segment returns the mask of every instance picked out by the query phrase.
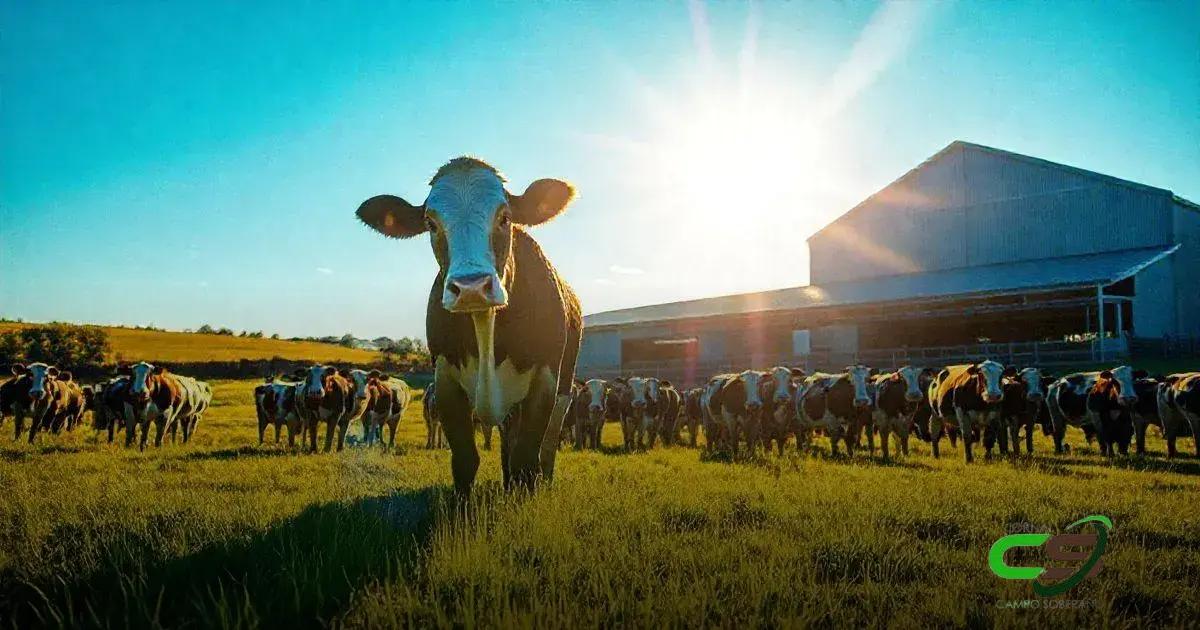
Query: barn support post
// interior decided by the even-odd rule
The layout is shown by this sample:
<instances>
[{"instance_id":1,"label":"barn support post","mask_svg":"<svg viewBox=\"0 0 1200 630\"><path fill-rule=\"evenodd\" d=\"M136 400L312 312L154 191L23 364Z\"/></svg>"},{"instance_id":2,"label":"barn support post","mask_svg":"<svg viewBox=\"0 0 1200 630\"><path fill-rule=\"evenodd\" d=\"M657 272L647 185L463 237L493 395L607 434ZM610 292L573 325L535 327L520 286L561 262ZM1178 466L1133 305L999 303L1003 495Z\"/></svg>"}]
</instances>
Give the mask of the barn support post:
<instances>
[{"instance_id":1,"label":"barn support post","mask_svg":"<svg viewBox=\"0 0 1200 630\"><path fill-rule=\"evenodd\" d=\"M1097 334L1099 361L1105 361L1105 346L1104 342L1105 330L1105 315L1103 289L1103 285L1097 285L1096 289L1097 293L1098 307L1098 321Z\"/></svg>"}]
</instances>

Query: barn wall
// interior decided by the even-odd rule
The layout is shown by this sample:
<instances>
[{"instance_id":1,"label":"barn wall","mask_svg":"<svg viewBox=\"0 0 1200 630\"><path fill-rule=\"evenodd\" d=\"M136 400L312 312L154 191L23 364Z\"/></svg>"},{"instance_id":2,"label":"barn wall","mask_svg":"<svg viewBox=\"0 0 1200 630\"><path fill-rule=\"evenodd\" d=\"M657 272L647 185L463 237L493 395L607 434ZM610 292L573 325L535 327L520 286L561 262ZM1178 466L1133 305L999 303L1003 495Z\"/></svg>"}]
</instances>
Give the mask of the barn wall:
<instances>
[{"instance_id":1,"label":"barn wall","mask_svg":"<svg viewBox=\"0 0 1200 630\"><path fill-rule=\"evenodd\" d=\"M586 375L599 370L619 370L621 366L621 333L617 331L606 331L590 332L585 329L581 345L579 359L577 363L577 374Z\"/></svg>"},{"instance_id":2,"label":"barn wall","mask_svg":"<svg viewBox=\"0 0 1200 630\"><path fill-rule=\"evenodd\" d=\"M1133 334L1137 337L1159 337L1176 333L1176 300L1175 269L1169 260L1153 264L1137 274L1134 281L1135 291L1133 310Z\"/></svg>"},{"instance_id":3,"label":"barn wall","mask_svg":"<svg viewBox=\"0 0 1200 630\"><path fill-rule=\"evenodd\" d=\"M905 273L1095 253L1171 244L1173 230L1170 197L1165 192L1131 186L977 148L960 146L925 164L839 219L809 240L813 284Z\"/></svg>"},{"instance_id":4,"label":"barn wall","mask_svg":"<svg viewBox=\"0 0 1200 630\"><path fill-rule=\"evenodd\" d=\"M1200 336L1200 211L1189 208L1179 204L1174 204L1175 239L1181 246L1171 258L1170 262L1174 269L1177 294L1176 312L1178 321L1177 335Z\"/></svg>"}]
</instances>

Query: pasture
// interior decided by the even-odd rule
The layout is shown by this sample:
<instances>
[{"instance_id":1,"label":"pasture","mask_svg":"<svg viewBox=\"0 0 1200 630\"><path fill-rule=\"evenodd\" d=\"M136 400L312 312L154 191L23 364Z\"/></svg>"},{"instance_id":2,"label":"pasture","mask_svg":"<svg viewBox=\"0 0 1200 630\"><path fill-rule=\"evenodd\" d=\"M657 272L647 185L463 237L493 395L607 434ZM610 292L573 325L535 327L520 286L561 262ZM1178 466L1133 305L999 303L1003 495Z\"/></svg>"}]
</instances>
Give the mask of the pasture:
<instances>
[{"instance_id":1,"label":"pasture","mask_svg":"<svg viewBox=\"0 0 1200 630\"><path fill-rule=\"evenodd\" d=\"M617 425L607 425L601 452L561 452L556 480L533 495L502 492L497 453L486 452L471 502L461 506L453 496L447 451L427 451L419 404L409 407L393 452L352 448L337 454L295 454L274 445L257 446L251 381L214 381L215 402L191 444L137 452L97 442L89 427L27 445L12 442L7 423L0 436L0 620L11 627L300 626L676 626L975 626L1077 625L1123 627L1194 624L1200 616L1200 462L1191 457L1165 461L1163 442L1152 429L1151 457L1104 460L1072 429L1072 454L1055 458L1049 439L1039 435L1034 456L964 465L961 452L944 445L943 458L934 461L926 445L914 440L913 454L888 466L864 456L830 459L826 440L818 439L815 451L739 462L708 461L693 449L678 447L625 455ZM1014 608L1007 603L1034 600L1029 583L1004 581L988 572L986 554L993 540L1023 524L1054 531L1087 514L1106 514L1115 525L1102 571L1063 597L1071 606Z\"/></svg>"},{"instance_id":2,"label":"pasture","mask_svg":"<svg viewBox=\"0 0 1200 630\"><path fill-rule=\"evenodd\" d=\"M178 363L270 359L275 358L321 362L340 362L366 364L379 360L379 352L316 342L189 333L105 326L101 326L108 336L112 349L108 362L117 363L142 360L152 362ZM32 325L4 321L0 326L0 334Z\"/></svg>"}]
</instances>

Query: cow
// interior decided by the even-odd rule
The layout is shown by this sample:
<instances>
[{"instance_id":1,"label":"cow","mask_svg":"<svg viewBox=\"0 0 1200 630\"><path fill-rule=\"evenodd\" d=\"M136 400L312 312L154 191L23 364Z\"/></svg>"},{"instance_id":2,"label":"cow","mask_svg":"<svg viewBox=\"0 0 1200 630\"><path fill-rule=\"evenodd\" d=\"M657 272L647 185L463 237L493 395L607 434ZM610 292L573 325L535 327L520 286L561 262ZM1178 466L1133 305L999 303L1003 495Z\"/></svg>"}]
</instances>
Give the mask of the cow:
<instances>
[{"instance_id":1,"label":"cow","mask_svg":"<svg viewBox=\"0 0 1200 630\"><path fill-rule=\"evenodd\" d=\"M157 366L143 361L130 366L122 366L117 370L120 374L129 378L129 386L123 390L124 414L126 418L126 447L131 447L140 427L141 433L138 450L144 450L148 440L150 423L155 423L155 447L161 446L164 434L169 430L174 438L180 426L184 431L184 443L188 441L201 417L211 403L211 389L207 384L188 377L174 374L162 366Z\"/></svg>"},{"instance_id":2,"label":"cow","mask_svg":"<svg viewBox=\"0 0 1200 630\"><path fill-rule=\"evenodd\" d=\"M738 377L734 374L720 374L710 378L705 386L701 399L701 405L706 443L706 451L711 454L715 448L725 448L728 437L723 425L721 401L721 392L728 381Z\"/></svg>"},{"instance_id":3,"label":"cow","mask_svg":"<svg viewBox=\"0 0 1200 630\"><path fill-rule=\"evenodd\" d=\"M1148 426L1152 424L1160 427L1165 433L1164 420L1164 414L1160 412L1160 387L1165 381L1167 377L1160 375L1152 377L1148 376L1134 379L1134 389L1137 399L1131 410L1134 431L1135 445L1135 451L1137 455L1145 455L1145 437ZM1174 445L1170 444L1168 448L1172 450Z\"/></svg>"},{"instance_id":4,"label":"cow","mask_svg":"<svg viewBox=\"0 0 1200 630\"><path fill-rule=\"evenodd\" d=\"M1094 430L1102 454L1112 455L1114 445L1123 454L1127 454L1133 431L1132 415L1137 396L1134 380L1145 377L1144 373L1136 372L1128 366L1121 366L1108 370L1070 374L1055 381L1048 390L1047 400L1054 428L1055 452L1063 453L1063 440L1068 424Z\"/></svg>"},{"instance_id":5,"label":"cow","mask_svg":"<svg viewBox=\"0 0 1200 630\"><path fill-rule=\"evenodd\" d=\"M973 446L977 430L981 436L991 427L999 426L1000 404L1004 398L1002 379L1006 376L1015 376L1016 368L1007 368L995 361L986 360L977 364L949 366L941 370L928 387L928 397L932 413L930 430L934 456L939 457L939 443L945 424L958 429L964 442L965 459L969 463L974 461ZM999 431L1003 449L1007 449L1007 432Z\"/></svg>"},{"instance_id":6,"label":"cow","mask_svg":"<svg viewBox=\"0 0 1200 630\"><path fill-rule=\"evenodd\" d=\"M910 366L902 366L894 372L875 376L874 408L872 412L874 428L879 431L883 461L888 461L890 457L889 437L891 433L895 433L899 442L897 449L907 457L909 450L909 438L914 416L925 400L926 394L925 388L932 379L935 372L930 368L922 368Z\"/></svg>"},{"instance_id":7,"label":"cow","mask_svg":"<svg viewBox=\"0 0 1200 630\"><path fill-rule=\"evenodd\" d=\"M183 443L187 444L193 436L203 415L211 404L213 394L209 384L190 377L175 375L181 384L182 400L180 411L176 416L174 425L170 427L173 443L175 439L177 429L183 429Z\"/></svg>"},{"instance_id":8,"label":"cow","mask_svg":"<svg viewBox=\"0 0 1200 630\"><path fill-rule=\"evenodd\" d=\"M323 423L326 427L324 452L328 453L332 450L334 431L337 430L337 452L343 450L346 432L353 412L354 402L351 384L335 367L323 365L314 365L303 371L304 377L300 387L302 396L296 401L303 424L303 441L307 442L309 450L313 452L317 451L317 438L318 426Z\"/></svg>"},{"instance_id":9,"label":"cow","mask_svg":"<svg viewBox=\"0 0 1200 630\"><path fill-rule=\"evenodd\" d=\"M93 414L93 426L96 432L106 431L108 435L107 441L110 445L114 440L116 430L124 430L127 424L127 419L125 413L125 402L131 382L129 376L118 376L94 385L95 395Z\"/></svg>"},{"instance_id":10,"label":"cow","mask_svg":"<svg viewBox=\"0 0 1200 630\"><path fill-rule=\"evenodd\" d=\"M64 426L71 426L82 415L84 403L82 388L73 379L71 373L37 361L28 365L14 364L11 369L16 378L9 395L13 398L12 408L16 426L14 439L18 439L23 431L25 415L29 414L30 420L28 443L33 444L39 431L46 429L56 433Z\"/></svg>"},{"instance_id":11,"label":"cow","mask_svg":"<svg viewBox=\"0 0 1200 630\"><path fill-rule=\"evenodd\" d=\"M366 443L373 443L376 437L373 424L365 417L369 409L375 401L375 397L378 391L377 383L372 383L371 372L365 370L341 368L337 372L349 383L350 391L349 409L347 413L347 426L355 420L360 420L363 426L362 441Z\"/></svg>"},{"instance_id":12,"label":"cow","mask_svg":"<svg viewBox=\"0 0 1200 630\"><path fill-rule=\"evenodd\" d=\"M753 456L760 438L761 419L763 404L761 383L764 379L766 373L754 370L744 370L725 381L719 392L714 395L715 408L719 409L719 418L732 455L736 457L740 439L743 435L747 444L749 454Z\"/></svg>"},{"instance_id":13,"label":"cow","mask_svg":"<svg viewBox=\"0 0 1200 630\"><path fill-rule=\"evenodd\" d=\"M1160 412L1162 416L1164 434L1168 447L1168 458L1177 456L1175 444L1177 438L1190 432L1194 442L1196 456L1200 458L1200 372L1171 374L1165 377L1159 387L1158 396Z\"/></svg>"},{"instance_id":14,"label":"cow","mask_svg":"<svg viewBox=\"0 0 1200 630\"><path fill-rule=\"evenodd\" d=\"M769 452L773 441L777 444L778 455L783 455L788 435L795 431L796 419L794 398L797 390L797 382L805 377L805 373L802 369L777 366L768 371L760 383L760 397L763 405L760 417L760 439L764 444L765 450Z\"/></svg>"},{"instance_id":15,"label":"cow","mask_svg":"<svg viewBox=\"0 0 1200 630\"><path fill-rule=\"evenodd\" d=\"M377 440L383 445L383 429L385 425L389 430L389 436L386 447L394 447L396 430L404 412L410 403L412 396L407 384L401 379L391 377L376 370L368 372L356 369L347 371L343 374L352 382L355 392L355 406L364 405L360 415L364 428L364 442L370 446Z\"/></svg>"},{"instance_id":16,"label":"cow","mask_svg":"<svg viewBox=\"0 0 1200 630\"><path fill-rule=\"evenodd\" d=\"M583 412L581 408L581 400L584 390L584 381L575 378L571 386L571 402L560 429L559 440L559 447L561 448L574 443L578 416Z\"/></svg>"},{"instance_id":17,"label":"cow","mask_svg":"<svg viewBox=\"0 0 1200 630\"><path fill-rule=\"evenodd\" d=\"M656 423L656 432L666 446L674 445L677 434L677 423L681 408L681 398L677 389L667 380L650 378L650 394L657 412ZM654 441L654 436L652 433L650 446L653 447Z\"/></svg>"},{"instance_id":18,"label":"cow","mask_svg":"<svg viewBox=\"0 0 1200 630\"><path fill-rule=\"evenodd\" d=\"M702 402L705 390L701 387L696 387L682 392L681 413L689 433L689 444L693 449L698 446L699 429L704 417Z\"/></svg>"},{"instance_id":19,"label":"cow","mask_svg":"<svg viewBox=\"0 0 1200 630\"><path fill-rule=\"evenodd\" d=\"M813 429L822 429L830 441L832 455L838 455L838 445L840 441L845 443L847 454L852 456L862 426L870 417L872 402L868 381L871 375L871 369L862 365L847 366L845 372L833 374L818 372L805 378L796 396L798 448L810 441Z\"/></svg>"},{"instance_id":20,"label":"cow","mask_svg":"<svg viewBox=\"0 0 1200 630\"><path fill-rule=\"evenodd\" d=\"M575 195L568 183L553 179L534 180L520 196L509 193L498 170L476 158L462 157L450 160L433 175L427 200L417 207L391 194L374 197L361 204L356 214L369 227L391 238L408 238L429 231L439 270L430 292L427 308L427 336L434 361L440 414L452 452L451 465L457 491L468 494L480 463L471 428L472 413L488 424L501 427L501 462L505 487L535 487L538 478L553 478L559 432L571 401L570 395L582 333L582 310L577 298L526 230L560 215Z\"/></svg>"},{"instance_id":21,"label":"cow","mask_svg":"<svg viewBox=\"0 0 1200 630\"><path fill-rule=\"evenodd\" d=\"M631 451L642 448L649 441L653 439L657 417L657 409L649 395L651 379L640 377L631 377L624 380L623 398L621 403L622 413L622 429L626 451Z\"/></svg>"},{"instance_id":22,"label":"cow","mask_svg":"<svg viewBox=\"0 0 1200 630\"><path fill-rule=\"evenodd\" d=\"M423 399L423 416L427 430L426 449L445 448L445 435L443 431L436 401L436 381L425 388Z\"/></svg>"},{"instance_id":23,"label":"cow","mask_svg":"<svg viewBox=\"0 0 1200 630\"><path fill-rule=\"evenodd\" d=\"M261 393L261 413L259 417L259 430L260 446L264 441L265 431L268 426L274 426L275 444L279 443L282 428L286 426L288 430L288 446L294 447L296 438L302 431L303 420L301 416L301 408L297 404L299 390L303 385L302 374L294 373L289 377L293 380L282 380L278 377L268 377L265 383L256 388L256 404Z\"/></svg>"},{"instance_id":24,"label":"cow","mask_svg":"<svg viewBox=\"0 0 1200 630\"><path fill-rule=\"evenodd\" d=\"M0 425L5 417L12 416L17 422L14 440L20 439L23 428L24 418L29 414L32 406L32 400L29 394L31 383L31 377L26 371L14 365L12 369L13 376L0 385Z\"/></svg>"},{"instance_id":25,"label":"cow","mask_svg":"<svg viewBox=\"0 0 1200 630\"><path fill-rule=\"evenodd\" d=\"M1001 439L1002 452L1007 452L1006 445L1010 443L1014 454L1020 454L1020 429L1025 427L1026 452L1032 455L1034 427L1045 405L1046 384L1053 381L1034 367L1025 367L1012 376L1005 376L1002 381L1003 400L1000 405L1000 424L996 431L1007 431L1007 440ZM985 438L985 446L990 452L991 446L989 441L995 437Z\"/></svg>"},{"instance_id":26,"label":"cow","mask_svg":"<svg viewBox=\"0 0 1200 630\"><path fill-rule=\"evenodd\" d=\"M576 418L575 449L599 449L601 445L601 436L606 419L609 414L608 406L610 389L607 383L601 379L589 379L583 383L583 387L578 398L580 407L577 411Z\"/></svg>"}]
</instances>

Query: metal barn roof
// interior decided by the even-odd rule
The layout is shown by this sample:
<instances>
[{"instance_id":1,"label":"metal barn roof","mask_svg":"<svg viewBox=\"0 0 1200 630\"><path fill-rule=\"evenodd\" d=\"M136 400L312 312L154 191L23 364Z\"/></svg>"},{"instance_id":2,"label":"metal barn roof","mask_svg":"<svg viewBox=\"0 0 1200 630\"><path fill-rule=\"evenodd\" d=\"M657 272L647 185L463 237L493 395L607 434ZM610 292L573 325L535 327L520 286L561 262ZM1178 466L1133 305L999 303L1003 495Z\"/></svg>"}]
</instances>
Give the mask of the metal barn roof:
<instances>
[{"instance_id":1,"label":"metal barn roof","mask_svg":"<svg viewBox=\"0 0 1200 630\"><path fill-rule=\"evenodd\" d=\"M885 302L944 298L952 296L983 296L1106 285L1123 280L1175 252L1180 246L1175 245L1047 259L1043 259L880 277L854 281L839 282L654 305L596 313L584 317L585 327L617 326L706 317Z\"/></svg>"}]
</instances>

